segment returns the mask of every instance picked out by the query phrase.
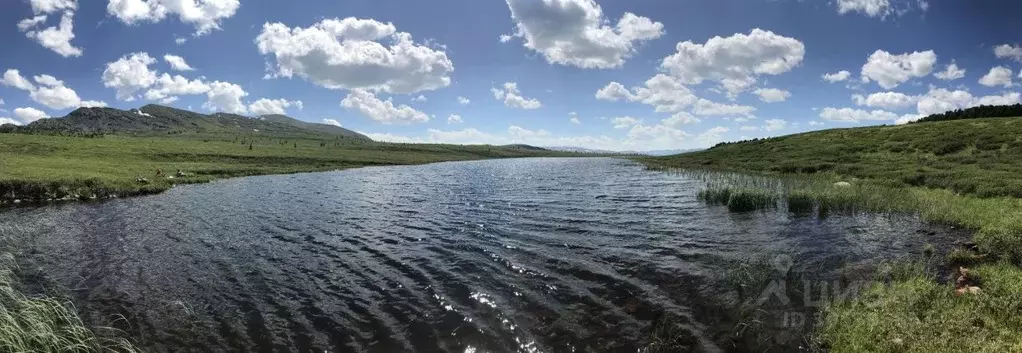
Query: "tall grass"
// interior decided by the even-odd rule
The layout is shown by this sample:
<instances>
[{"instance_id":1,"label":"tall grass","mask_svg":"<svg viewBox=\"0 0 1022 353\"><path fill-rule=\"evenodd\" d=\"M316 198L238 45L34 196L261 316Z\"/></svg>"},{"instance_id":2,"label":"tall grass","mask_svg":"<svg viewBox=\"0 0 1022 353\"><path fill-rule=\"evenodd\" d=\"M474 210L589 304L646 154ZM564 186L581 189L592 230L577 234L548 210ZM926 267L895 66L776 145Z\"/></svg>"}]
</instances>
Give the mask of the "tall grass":
<instances>
[{"instance_id":1,"label":"tall grass","mask_svg":"<svg viewBox=\"0 0 1022 353\"><path fill-rule=\"evenodd\" d=\"M102 337L85 325L77 314L72 304L68 301L52 297L36 296L27 296L19 290L20 285L13 270L16 266L12 255L6 253L0 260L0 351L5 352L83 353L102 352L137 352L130 342L123 339Z\"/></svg>"}]
</instances>

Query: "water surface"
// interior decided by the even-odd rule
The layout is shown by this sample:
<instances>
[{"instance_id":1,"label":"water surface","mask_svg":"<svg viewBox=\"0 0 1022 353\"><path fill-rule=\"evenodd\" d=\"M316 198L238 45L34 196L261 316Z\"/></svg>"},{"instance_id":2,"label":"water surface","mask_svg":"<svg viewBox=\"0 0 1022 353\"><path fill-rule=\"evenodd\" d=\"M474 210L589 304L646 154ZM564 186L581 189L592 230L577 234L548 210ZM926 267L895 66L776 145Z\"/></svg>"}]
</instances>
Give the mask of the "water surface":
<instances>
[{"instance_id":1,"label":"water surface","mask_svg":"<svg viewBox=\"0 0 1022 353\"><path fill-rule=\"evenodd\" d=\"M837 278L844 269L919 252L923 244L950 236L909 216L849 215L820 219L776 211L733 214L694 199L701 182L678 175L650 172L629 160L595 159L517 159L358 169L334 172L244 178L180 187L159 195L101 202L12 209L0 212L0 232L19 238L28 273L47 286L67 287L88 323L118 326L148 352L241 352L634 352L644 346L657 322L670 322L688 351L743 351L728 341L735 318L728 315L728 295L720 284L735 263L759 257L793 259L795 270L813 278ZM797 344L778 348L797 351Z\"/></svg>"}]
</instances>

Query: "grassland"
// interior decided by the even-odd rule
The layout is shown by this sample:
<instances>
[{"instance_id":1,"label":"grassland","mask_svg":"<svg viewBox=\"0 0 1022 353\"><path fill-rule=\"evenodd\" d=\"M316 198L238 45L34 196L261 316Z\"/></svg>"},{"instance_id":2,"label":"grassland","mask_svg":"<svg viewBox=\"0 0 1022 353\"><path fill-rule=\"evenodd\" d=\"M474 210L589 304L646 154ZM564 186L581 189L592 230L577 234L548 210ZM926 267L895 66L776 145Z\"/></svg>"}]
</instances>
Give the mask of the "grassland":
<instances>
[{"instance_id":1,"label":"grassland","mask_svg":"<svg viewBox=\"0 0 1022 353\"><path fill-rule=\"evenodd\" d=\"M367 166L396 165L497 158L577 155L519 146L475 146L395 144L355 141L348 139L290 139L256 135L185 135L140 137L111 135L92 138L18 134L0 134L0 202L33 201L74 198L84 199L157 193L178 184L199 183L227 177L333 170ZM155 175L157 170L163 171L160 176ZM176 175L180 169L184 175Z\"/></svg>"},{"instance_id":2,"label":"grassland","mask_svg":"<svg viewBox=\"0 0 1022 353\"><path fill-rule=\"evenodd\" d=\"M925 271L917 271L877 284L856 299L834 302L825 309L817 331L819 346L832 352L1022 352L1022 224L1022 137L1022 118L992 118L933 122L905 125L828 130L717 146L706 151L642 160L652 169L682 170L709 180L705 194L720 204L727 189L729 203L735 199L735 192L761 199L774 194L774 202L760 203L755 208L788 206L803 211L811 209L822 214L837 211L916 212L929 221L960 225L974 230L973 242L948 254L950 266L971 265L971 280L983 290L979 294L956 295L954 282L932 276Z\"/></svg>"}]
</instances>

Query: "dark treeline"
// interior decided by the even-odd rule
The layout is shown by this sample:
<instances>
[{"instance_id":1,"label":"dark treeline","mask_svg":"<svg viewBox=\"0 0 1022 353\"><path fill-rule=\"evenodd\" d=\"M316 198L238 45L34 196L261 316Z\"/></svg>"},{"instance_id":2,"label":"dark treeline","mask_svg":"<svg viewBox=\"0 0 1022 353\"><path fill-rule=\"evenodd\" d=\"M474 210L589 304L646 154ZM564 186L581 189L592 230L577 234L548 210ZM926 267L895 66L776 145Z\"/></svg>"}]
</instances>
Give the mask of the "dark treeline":
<instances>
[{"instance_id":1,"label":"dark treeline","mask_svg":"<svg viewBox=\"0 0 1022 353\"><path fill-rule=\"evenodd\" d=\"M1022 117L1022 104L1015 104L1013 105L985 105L964 109L959 109L943 113L930 115L917 120L916 123L925 122L942 121L968 119L987 118L1012 117Z\"/></svg>"}]
</instances>

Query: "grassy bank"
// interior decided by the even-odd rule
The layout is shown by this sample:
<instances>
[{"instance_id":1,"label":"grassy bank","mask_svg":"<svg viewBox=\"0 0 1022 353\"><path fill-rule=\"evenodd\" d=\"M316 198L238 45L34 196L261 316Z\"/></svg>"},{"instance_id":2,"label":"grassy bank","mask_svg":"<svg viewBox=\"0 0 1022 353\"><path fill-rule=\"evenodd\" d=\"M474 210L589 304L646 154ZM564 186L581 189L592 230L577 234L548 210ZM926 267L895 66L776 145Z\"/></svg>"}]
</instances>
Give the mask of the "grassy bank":
<instances>
[{"instance_id":1,"label":"grassy bank","mask_svg":"<svg viewBox=\"0 0 1022 353\"><path fill-rule=\"evenodd\" d=\"M747 195L766 194L773 200L751 208L778 207L826 214L832 212L917 212L924 220L966 227L974 231L972 242L949 254L952 266L967 265L982 293L956 295L953 280L932 277L923 271L874 285L858 298L833 303L825 309L817 333L820 346L834 352L905 352L1022 351L1022 226L1022 164L1016 163L1022 155L1022 119L979 119L916 124L905 126L839 129L719 146L705 151L676 156L642 159L652 169L681 170L707 181L706 195L729 193L728 202L734 201L734 190ZM714 195L712 203L722 203L723 197Z\"/></svg>"},{"instance_id":2,"label":"grassy bank","mask_svg":"<svg viewBox=\"0 0 1022 353\"><path fill-rule=\"evenodd\" d=\"M523 147L393 144L322 139L289 139L256 135L175 135L171 137L140 137L109 135L94 138L15 134L0 134L0 202L103 198L158 193L178 184L199 183L227 177L334 170L366 166L397 165L496 158L552 156L570 156L574 154ZM157 170L163 171L160 176L155 175ZM178 170L184 173L176 176Z\"/></svg>"}]
</instances>

